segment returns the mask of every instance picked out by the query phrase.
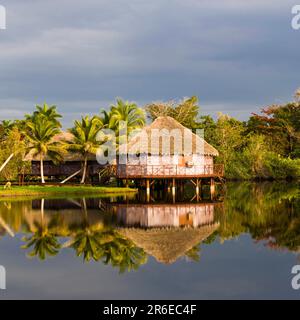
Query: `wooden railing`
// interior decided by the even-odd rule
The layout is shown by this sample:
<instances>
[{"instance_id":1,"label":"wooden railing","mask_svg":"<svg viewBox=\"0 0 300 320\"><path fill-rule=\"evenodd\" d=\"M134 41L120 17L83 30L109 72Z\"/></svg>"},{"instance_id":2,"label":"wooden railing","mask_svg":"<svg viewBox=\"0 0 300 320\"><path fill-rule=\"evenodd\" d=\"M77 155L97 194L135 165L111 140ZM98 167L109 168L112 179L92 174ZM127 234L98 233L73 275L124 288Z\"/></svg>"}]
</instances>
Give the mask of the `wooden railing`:
<instances>
[{"instance_id":1,"label":"wooden railing","mask_svg":"<svg viewBox=\"0 0 300 320\"><path fill-rule=\"evenodd\" d=\"M132 178L163 177L167 178L168 177L215 177L213 176L224 177L224 168L223 164L207 165L194 165L190 167L174 165L119 165L117 168L117 177L122 178Z\"/></svg>"}]
</instances>

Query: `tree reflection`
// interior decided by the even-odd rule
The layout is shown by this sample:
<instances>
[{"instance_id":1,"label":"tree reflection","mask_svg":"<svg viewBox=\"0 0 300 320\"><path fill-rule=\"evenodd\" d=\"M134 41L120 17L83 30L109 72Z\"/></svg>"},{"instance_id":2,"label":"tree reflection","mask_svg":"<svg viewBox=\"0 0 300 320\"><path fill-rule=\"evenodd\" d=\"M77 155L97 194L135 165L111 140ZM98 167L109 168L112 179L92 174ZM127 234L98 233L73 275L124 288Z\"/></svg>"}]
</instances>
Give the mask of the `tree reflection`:
<instances>
[{"instance_id":1,"label":"tree reflection","mask_svg":"<svg viewBox=\"0 0 300 320\"><path fill-rule=\"evenodd\" d=\"M21 239L25 242L22 248L29 251L28 256L44 260L59 253L62 247L72 249L78 257L82 257L85 262L92 261L100 262L118 268L120 272L136 270L147 261L147 253L152 255L151 246L156 241L158 246L164 246L161 242L157 241L157 235L152 237L148 231L139 232L139 240L129 236L117 223L116 214L100 211L96 202L92 208L88 199L89 209L85 199L70 204L67 199L47 202L47 211L44 207L45 201L43 200L34 204L30 201L0 201L0 235L12 237L21 233L26 235ZM300 199L299 184L293 183L227 183L227 190L222 211L218 216L219 225L216 231L202 242L209 245L218 241L222 242L244 234L250 234L254 242L260 242L270 249L283 250L288 250L295 253L300 252ZM201 244L194 243L192 248L186 252L182 251L181 255L192 261L200 261ZM186 235L178 242L172 242L165 251L176 249L186 239ZM147 248L145 244L145 235L147 235ZM140 230L135 226L132 230ZM54 203L54 209L50 206ZM61 247L63 240L65 244ZM217 211L215 207L215 215Z\"/></svg>"},{"instance_id":2,"label":"tree reflection","mask_svg":"<svg viewBox=\"0 0 300 320\"><path fill-rule=\"evenodd\" d=\"M115 229L111 229L106 231L103 235L101 242L100 253L100 259L106 264L110 264L114 267L118 267L121 274L126 271L136 270L143 264L147 263L147 256L143 249L136 247L133 242L120 235Z\"/></svg>"},{"instance_id":3,"label":"tree reflection","mask_svg":"<svg viewBox=\"0 0 300 320\"><path fill-rule=\"evenodd\" d=\"M70 227L71 233L71 239L64 244L64 247L74 248L77 256L82 256L85 262L89 262L91 260L98 261L102 261L106 264L110 264L114 267L118 267L121 273L126 271L137 270L139 266L145 263L147 259L145 252L141 249L135 246L133 242L120 235L114 227L110 224L103 223L97 224L90 224L88 217L88 212L85 199L82 199L83 222L79 225L73 225Z\"/></svg>"},{"instance_id":4,"label":"tree reflection","mask_svg":"<svg viewBox=\"0 0 300 320\"><path fill-rule=\"evenodd\" d=\"M54 216L49 223L46 223L44 215L44 199L41 200L41 222L34 221L34 226L36 230L32 235L23 237L21 241L28 242L20 248L25 249L34 248L28 255L30 257L37 257L41 260L45 260L47 256L54 256L58 254L61 247L60 243L58 242L57 237L55 233L55 230L59 224L59 219L57 219L57 216Z\"/></svg>"},{"instance_id":5,"label":"tree reflection","mask_svg":"<svg viewBox=\"0 0 300 320\"><path fill-rule=\"evenodd\" d=\"M281 183L268 183L262 184L244 183L242 184L229 184L225 202L225 214L222 219L220 228L218 232L220 237L223 241L232 237L238 236L243 233L250 233L253 239L264 242L268 247L276 249L287 249L291 251L297 251L300 247L300 200L299 187L297 184Z\"/></svg>"}]
</instances>

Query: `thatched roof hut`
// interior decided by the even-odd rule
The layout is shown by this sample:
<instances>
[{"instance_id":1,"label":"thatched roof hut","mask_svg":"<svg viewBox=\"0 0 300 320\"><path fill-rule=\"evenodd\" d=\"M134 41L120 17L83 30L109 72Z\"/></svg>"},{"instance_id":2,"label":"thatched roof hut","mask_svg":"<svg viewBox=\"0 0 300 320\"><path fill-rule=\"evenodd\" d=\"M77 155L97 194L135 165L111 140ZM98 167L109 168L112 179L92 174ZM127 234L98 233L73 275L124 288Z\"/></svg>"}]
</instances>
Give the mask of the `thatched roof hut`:
<instances>
[{"instance_id":1,"label":"thatched roof hut","mask_svg":"<svg viewBox=\"0 0 300 320\"><path fill-rule=\"evenodd\" d=\"M212 233L218 229L220 223L214 223L214 224L202 226L198 228L153 228L149 229L129 228L120 228L118 232L132 241L137 246L144 249L146 253L154 257L159 262L166 264L170 264L174 262L179 258L183 256L191 249L195 246L209 237Z\"/></svg>"},{"instance_id":2,"label":"thatched roof hut","mask_svg":"<svg viewBox=\"0 0 300 320\"><path fill-rule=\"evenodd\" d=\"M211 156L218 156L219 152L202 138L195 134L189 129L185 127L173 118L168 116L161 116L154 120L150 125L143 128L139 133L129 140L128 144L120 146L120 154L125 153L137 154L138 153L143 154L161 155L165 154L163 148L163 138L168 136L174 129L178 132L182 142L182 146L179 146L174 139L170 139L170 146L169 155L173 155L178 154L176 150L185 150L187 145L191 145L191 154L199 154ZM162 138L157 141L156 136L153 135L160 131L160 135ZM143 138L147 136L147 139Z\"/></svg>"},{"instance_id":3,"label":"thatched roof hut","mask_svg":"<svg viewBox=\"0 0 300 320\"><path fill-rule=\"evenodd\" d=\"M185 127L173 118L168 116L159 117L135 135L129 138L128 144L122 144L119 149L119 156L117 167L117 177L124 179L165 178L218 177L223 176L223 165L214 165L214 157L219 155L218 151L201 137Z\"/></svg>"},{"instance_id":4,"label":"thatched roof hut","mask_svg":"<svg viewBox=\"0 0 300 320\"><path fill-rule=\"evenodd\" d=\"M82 169L82 165L83 157L80 153L76 153L68 151L66 151L63 156L63 163L56 165L51 160L47 155L44 159L44 172L45 176L60 176L65 177L70 175ZM94 178L99 181L99 172L103 167L97 161L95 154L88 154L88 176ZM25 156L24 161L28 161L31 162L31 173L26 173L26 175L38 176L40 173L40 155L35 155L33 151L31 151ZM62 132L54 136L52 140L56 142L68 143L72 142L74 137L71 133L62 131Z\"/></svg>"}]
</instances>

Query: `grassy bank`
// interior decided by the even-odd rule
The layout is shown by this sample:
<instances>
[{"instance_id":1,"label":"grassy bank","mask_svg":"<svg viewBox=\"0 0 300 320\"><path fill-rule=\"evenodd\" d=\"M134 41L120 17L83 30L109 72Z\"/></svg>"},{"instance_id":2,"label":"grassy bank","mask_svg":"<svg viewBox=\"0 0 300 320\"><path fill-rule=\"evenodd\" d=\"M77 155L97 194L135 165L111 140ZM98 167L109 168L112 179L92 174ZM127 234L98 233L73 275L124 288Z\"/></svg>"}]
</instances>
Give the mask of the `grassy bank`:
<instances>
[{"instance_id":1,"label":"grassy bank","mask_svg":"<svg viewBox=\"0 0 300 320\"><path fill-rule=\"evenodd\" d=\"M122 194L130 192L136 192L136 189L127 188L109 187L80 186L26 186L22 187L13 187L9 190L0 190L0 198L13 197L31 197L38 196L36 197L45 196L56 196L79 195L96 195L94 196L117 194Z\"/></svg>"}]
</instances>

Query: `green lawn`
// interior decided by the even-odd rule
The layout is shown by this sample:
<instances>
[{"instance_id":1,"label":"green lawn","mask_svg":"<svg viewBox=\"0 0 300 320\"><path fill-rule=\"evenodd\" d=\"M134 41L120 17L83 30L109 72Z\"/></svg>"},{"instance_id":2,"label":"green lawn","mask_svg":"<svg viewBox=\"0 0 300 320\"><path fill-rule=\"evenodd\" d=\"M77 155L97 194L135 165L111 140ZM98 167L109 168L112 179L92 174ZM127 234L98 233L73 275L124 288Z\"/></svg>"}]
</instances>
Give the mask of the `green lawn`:
<instances>
[{"instance_id":1,"label":"green lawn","mask_svg":"<svg viewBox=\"0 0 300 320\"><path fill-rule=\"evenodd\" d=\"M15 197L38 196L53 196L76 195L100 195L119 194L123 194L129 192L136 192L136 189L129 188L107 187L83 186L24 186L22 187L13 187L9 190L0 189L0 198L9 197Z\"/></svg>"}]
</instances>

